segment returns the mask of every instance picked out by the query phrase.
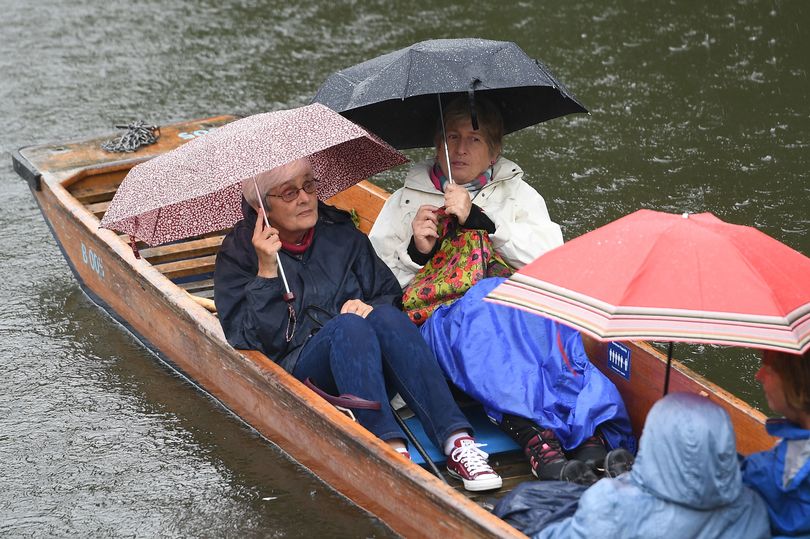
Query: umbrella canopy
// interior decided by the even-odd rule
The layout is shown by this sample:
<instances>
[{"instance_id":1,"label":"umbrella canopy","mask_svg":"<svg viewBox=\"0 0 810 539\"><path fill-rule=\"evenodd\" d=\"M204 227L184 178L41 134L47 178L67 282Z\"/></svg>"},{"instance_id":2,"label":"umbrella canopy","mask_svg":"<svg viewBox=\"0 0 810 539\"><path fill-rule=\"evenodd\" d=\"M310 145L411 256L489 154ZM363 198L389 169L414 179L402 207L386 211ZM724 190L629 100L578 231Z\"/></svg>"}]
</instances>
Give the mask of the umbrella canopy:
<instances>
[{"instance_id":1,"label":"umbrella canopy","mask_svg":"<svg viewBox=\"0 0 810 539\"><path fill-rule=\"evenodd\" d=\"M580 329L601 340L638 340L699 342L751 347L801 353L810 348L810 259L754 228L725 223L710 213L676 215L646 210L640 210L571 241L545 254L523 268L491 293L486 299L547 316Z\"/></svg>"},{"instance_id":2,"label":"umbrella canopy","mask_svg":"<svg viewBox=\"0 0 810 539\"><path fill-rule=\"evenodd\" d=\"M471 91L488 98L498 106L504 116L505 132L509 133L566 114L587 111L541 62L531 58L515 43L478 39L442 39L425 41L353 66L331 75L319 89L313 101L326 105L375 133L395 147L400 149L433 146L439 108L436 94L442 94L443 103Z\"/></svg>"},{"instance_id":3,"label":"umbrella canopy","mask_svg":"<svg viewBox=\"0 0 810 539\"><path fill-rule=\"evenodd\" d=\"M360 180L407 161L405 157L373 135L323 105L313 104L304 107L254 115L233 122L192 140L180 147L134 167L123 180L101 222L102 227L118 230L151 245L155 245L228 228L242 218L241 203L242 191L241 182L258 174L304 157L309 157L318 183L318 198L325 200Z\"/></svg>"}]
</instances>

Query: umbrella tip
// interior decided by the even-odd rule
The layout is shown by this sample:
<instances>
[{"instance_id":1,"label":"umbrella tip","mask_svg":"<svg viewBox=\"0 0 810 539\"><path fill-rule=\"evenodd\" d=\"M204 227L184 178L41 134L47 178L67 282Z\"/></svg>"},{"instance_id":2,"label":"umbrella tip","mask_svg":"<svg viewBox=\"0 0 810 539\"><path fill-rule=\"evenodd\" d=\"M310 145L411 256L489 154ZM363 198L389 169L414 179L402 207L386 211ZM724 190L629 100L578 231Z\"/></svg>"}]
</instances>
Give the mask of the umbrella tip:
<instances>
[{"instance_id":1,"label":"umbrella tip","mask_svg":"<svg viewBox=\"0 0 810 539\"><path fill-rule=\"evenodd\" d=\"M688 212L684 212L683 214L682 212L682 218L687 219L689 218L689 214Z\"/></svg>"}]
</instances>

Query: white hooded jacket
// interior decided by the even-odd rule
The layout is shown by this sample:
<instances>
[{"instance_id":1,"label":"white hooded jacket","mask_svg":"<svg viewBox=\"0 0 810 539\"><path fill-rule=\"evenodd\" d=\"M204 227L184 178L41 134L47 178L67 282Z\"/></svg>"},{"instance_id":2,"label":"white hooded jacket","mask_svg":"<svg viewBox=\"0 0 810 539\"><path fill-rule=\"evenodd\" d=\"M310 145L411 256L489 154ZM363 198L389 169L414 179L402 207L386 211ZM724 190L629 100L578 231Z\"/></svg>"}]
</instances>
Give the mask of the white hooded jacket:
<instances>
[{"instance_id":1,"label":"white hooded jacket","mask_svg":"<svg viewBox=\"0 0 810 539\"><path fill-rule=\"evenodd\" d=\"M544 253L563 244L563 239L560 227L551 220L543 197L522 179L524 173L518 165L502 157L495 162L492 178L472 200L496 226L496 231L490 237L497 252L514 268L520 268ZM421 266L412 260L407 251L413 234L411 224L420 206L430 204L439 207L444 206L444 193L435 188L429 176L429 171L433 164L433 159L414 165L408 173L403 186L386 201L369 235L372 244L378 255L392 270L403 288L409 283Z\"/></svg>"}]
</instances>

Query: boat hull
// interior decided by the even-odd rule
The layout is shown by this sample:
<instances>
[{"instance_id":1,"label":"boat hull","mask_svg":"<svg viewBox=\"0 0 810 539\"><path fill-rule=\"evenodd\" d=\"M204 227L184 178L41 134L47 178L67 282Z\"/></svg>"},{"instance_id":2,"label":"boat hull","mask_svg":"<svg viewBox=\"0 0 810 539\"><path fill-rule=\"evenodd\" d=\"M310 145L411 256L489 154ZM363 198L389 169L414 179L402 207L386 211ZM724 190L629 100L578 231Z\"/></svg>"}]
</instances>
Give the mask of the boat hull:
<instances>
[{"instance_id":1,"label":"boat hull","mask_svg":"<svg viewBox=\"0 0 810 539\"><path fill-rule=\"evenodd\" d=\"M186 140L233 119L227 116L162 127L159 143L140 150L135 157L109 154L98 149L102 139L27 148L14 155L14 167L27 182L73 273L88 296L122 324L172 368L177 370L217 401L357 505L381 519L396 532L406 536L507 537L521 534L415 464L406 463L388 446L321 399L260 352L236 350L227 344L217 318L175 283L152 262L136 257L129 243L111 230L100 229L98 216L128 169L137 163L174 148ZM646 343L626 343L627 373L621 374L610 359L615 353L608 344L586 338L586 347L591 360L616 384L625 399L636 434L640 434L648 409L661 395L666 364L664 356ZM727 409L734 423L740 453L748 453L772 447L774 440L765 434L762 414L675 361L669 388L703 394ZM340 207L357 210L360 228L367 233L388 194L367 182L363 182L329 201ZM213 265L211 254L206 264Z\"/></svg>"}]
</instances>

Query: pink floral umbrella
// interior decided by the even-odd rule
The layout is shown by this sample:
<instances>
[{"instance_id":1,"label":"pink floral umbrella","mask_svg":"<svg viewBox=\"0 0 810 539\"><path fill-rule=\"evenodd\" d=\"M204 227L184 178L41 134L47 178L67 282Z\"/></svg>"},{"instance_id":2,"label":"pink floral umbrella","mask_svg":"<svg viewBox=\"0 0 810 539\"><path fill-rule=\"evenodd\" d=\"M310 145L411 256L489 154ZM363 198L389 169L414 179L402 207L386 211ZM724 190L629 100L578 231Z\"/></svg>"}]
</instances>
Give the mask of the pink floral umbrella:
<instances>
[{"instance_id":1,"label":"pink floral umbrella","mask_svg":"<svg viewBox=\"0 0 810 539\"><path fill-rule=\"evenodd\" d=\"M323 105L312 104L305 107L253 115L223 126L176 149L134 167L123 180L101 222L102 227L117 230L152 246L228 228L241 219L242 181L300 158L309 157L318 183L318 198L325 200L365 178L406 162L406 158L380 139Z\"/></svg>"}]
</instances>

